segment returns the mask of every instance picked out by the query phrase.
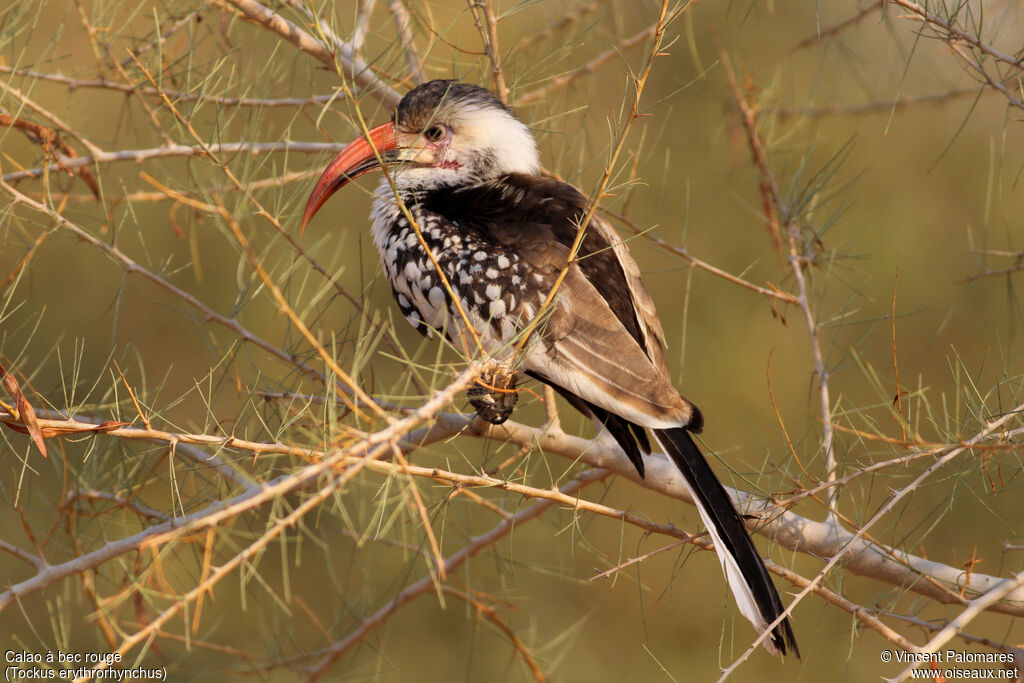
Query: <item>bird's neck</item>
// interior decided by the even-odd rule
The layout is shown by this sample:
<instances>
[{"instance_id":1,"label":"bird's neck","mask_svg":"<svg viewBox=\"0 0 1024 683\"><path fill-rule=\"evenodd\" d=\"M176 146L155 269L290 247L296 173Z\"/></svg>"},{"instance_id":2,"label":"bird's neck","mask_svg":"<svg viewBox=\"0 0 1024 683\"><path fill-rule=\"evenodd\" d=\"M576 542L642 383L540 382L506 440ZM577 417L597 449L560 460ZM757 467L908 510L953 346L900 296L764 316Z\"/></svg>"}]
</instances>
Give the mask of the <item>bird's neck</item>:
<instances>
[{"instance_id":1,"label":"bird's neck","mask_svg":"<svg viewBox=\"0 0 1024 683\"><path fill-rule=\"evenodd\" d=\"M435 232L441 226L447 226L445 222L429 221L430 212L424 207L433 193L450 191L455 188L428 188L392 185L385 178L377 187L371 215L372 223L371 234L378 250L384 257L390 245L396 243L390 238L396 233L416 234L411 230L406 211L418 223L422 231L425 218L430 222ZM409 244L410 249L415 245Z\"/></svg>"},{"instance_id":2,"label":"bird's neck","mask_svg":"<svg viewBox=\"0 0 1024 683\"><path fill-rule=\"evenodd\" d=\"M481 183L500 175L493 166L484 164L475 166L459 166L446 168L409 166L396 168L393 172L394 189L402 196L441 191L448 192Z\"/></svg>"}]
</instances>

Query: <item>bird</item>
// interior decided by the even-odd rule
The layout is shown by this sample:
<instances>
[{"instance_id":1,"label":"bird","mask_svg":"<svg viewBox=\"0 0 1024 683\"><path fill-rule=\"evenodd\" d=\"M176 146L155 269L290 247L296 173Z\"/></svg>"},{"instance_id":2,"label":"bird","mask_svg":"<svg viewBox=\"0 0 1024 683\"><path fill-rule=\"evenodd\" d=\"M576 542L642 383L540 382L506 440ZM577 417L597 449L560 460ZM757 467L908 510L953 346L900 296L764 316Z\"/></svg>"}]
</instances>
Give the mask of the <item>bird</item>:
<instances>
[{"instance_id":1,"label":"bird","mask_svg":"<svg viewBox=\"0 0 1024 683\"><path fill-rule=\"evenodd\" d=\"M371 235L403 316L423 334L437 333L464 349L470 336L488 355L514 364L510 372L484 378L467 393L481 418L500 425L514 409L516 381L527 376L550 386L570 404L608 431L643 479L645 454L652 452L648 432L680 472L707 529L740 612L761 632L777 621L762 642L771 654L800 656L795 637L777 591L737 509L692 437L704 428L702 412L673 386L665 357L665 334L635 259L609 222L588 208L588 198L572 185L541 174L537 145L528 127L488 89L449 78L419 84L404 95L389 121L370 129L343 148L324 170L308 198L301 221L302 232L327 200L353 179L374 170L387 169L373 200Z\"/></svg>"}]
</instances>

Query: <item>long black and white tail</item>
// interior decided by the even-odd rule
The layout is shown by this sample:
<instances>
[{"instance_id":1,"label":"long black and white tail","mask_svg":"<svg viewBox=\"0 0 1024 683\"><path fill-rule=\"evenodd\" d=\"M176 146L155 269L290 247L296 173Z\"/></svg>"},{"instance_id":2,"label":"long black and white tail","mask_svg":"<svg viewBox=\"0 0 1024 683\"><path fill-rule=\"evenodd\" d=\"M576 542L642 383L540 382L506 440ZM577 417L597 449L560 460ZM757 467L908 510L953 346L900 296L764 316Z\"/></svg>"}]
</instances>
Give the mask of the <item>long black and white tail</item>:
<instances>
[{"instance_id":1,"label":"long black and white tail","mask_svg":"<svg viewBox=\"0 0 1024 683\"><path fill-rule=\"evenodd\" d=\"M713 541L728 583L742 612L761 632L783 612L783 605L764 565L733 503L686 429L674 428L663 430L652 430L655 438L680 471L691 492L701 517ZM778 624L764 644L771 653L784 655L790 651L799 658L799 651L788 618Z\"/></svg>"}]
</instances>

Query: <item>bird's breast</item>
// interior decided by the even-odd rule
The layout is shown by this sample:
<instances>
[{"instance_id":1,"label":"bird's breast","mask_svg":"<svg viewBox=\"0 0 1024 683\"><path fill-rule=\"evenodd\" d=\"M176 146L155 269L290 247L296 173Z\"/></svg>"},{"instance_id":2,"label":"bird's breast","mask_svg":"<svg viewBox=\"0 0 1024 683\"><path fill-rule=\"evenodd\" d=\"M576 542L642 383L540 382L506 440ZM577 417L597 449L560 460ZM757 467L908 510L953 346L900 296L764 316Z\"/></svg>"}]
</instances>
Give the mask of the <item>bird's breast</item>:
<instances>
[{"instance_id":1,"label":"bird's breast","mask_svg":"<svg viewBox=\"0 0 1024 683\"><path fill-rule=\"evenodd\" d=\"M391 201L374 209L373 236L396 300L404 316L424 334L432 330L443 333L461 348L461 338L469 324L476 331L487 351L493 354L513 343L540 306L546 291L546 275L533 271L512 246L491 240L480 231L453 219L425 210L418 204L407 205L419 231L413 228L405 214Z\"/></svg>"}]
</instances>

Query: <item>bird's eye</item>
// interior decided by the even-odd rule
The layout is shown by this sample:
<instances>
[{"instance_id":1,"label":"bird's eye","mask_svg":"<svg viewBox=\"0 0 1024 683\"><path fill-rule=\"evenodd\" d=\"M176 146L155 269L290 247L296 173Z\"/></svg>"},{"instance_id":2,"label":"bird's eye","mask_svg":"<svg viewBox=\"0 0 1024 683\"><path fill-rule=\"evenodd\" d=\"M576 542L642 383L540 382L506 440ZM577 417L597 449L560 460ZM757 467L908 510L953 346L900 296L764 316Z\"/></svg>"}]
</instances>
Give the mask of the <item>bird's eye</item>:
<instances>
[{"instance_id":1,"label":"bird's eye","mask_svg":"<svg viewBox=\"0 0 1024 683\"><path fill-rule=\"evenodd\" d=\"M435 125L425 130L424 135L428 141L435 142L439 141L445 136L445 132L442 126Z\"/></svg>"}]
</instances>

